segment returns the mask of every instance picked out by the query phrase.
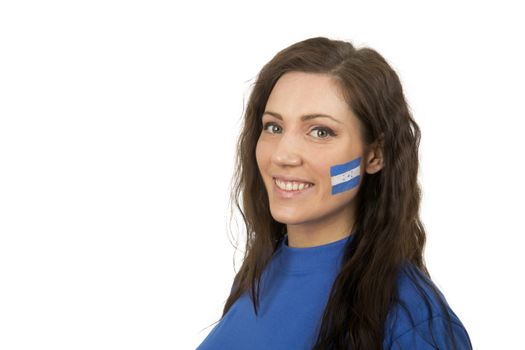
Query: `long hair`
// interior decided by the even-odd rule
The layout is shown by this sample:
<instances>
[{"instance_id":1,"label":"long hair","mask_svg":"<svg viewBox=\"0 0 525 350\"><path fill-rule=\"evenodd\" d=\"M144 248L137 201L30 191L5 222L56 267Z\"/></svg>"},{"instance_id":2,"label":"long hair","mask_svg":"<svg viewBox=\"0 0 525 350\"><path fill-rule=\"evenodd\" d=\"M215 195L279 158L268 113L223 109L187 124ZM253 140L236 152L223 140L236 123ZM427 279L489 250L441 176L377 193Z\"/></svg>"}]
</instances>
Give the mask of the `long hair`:
<instances>
[{"instance_id":1,"label":"long hair","mask_svg":"<svg viewBox=\"0 0 525 350\"><path fill-rule=\"evenodd\" d=\"M398 76L381 55L373 49L365 47L357 49L348 42L318 36L294 44L278 52L260 71L254 84L244 114L242 130L238 138L233 188L230 199L241 213L246 229L246 247L241 268L235 275L233 286L224 306L221 320L238 298L245 292L249 292L256 315L259 304L259 287L261 275L286 232L286 225L273 219L270 211L268 195L256 162L255 150L262 128L260 121L270 94L277 81L284 73L293 71L330 74L340 86L346 102L360 121L362 139L366 147L379 141L383 152L383 169L373 174L365 173L355 199L357 203L356 219L352 231L355 236L345 248L341 268L333 284L313 349L381 349L388 312L397 300L396 277L404 264L413 264L421 276L431 278L422 256L427 235L419 216L421 193L417 177L419 164L418 153L420 130L410 113ZM421 289L420 280L425 281L439 300L441 309L445 310L444 301L431 283L412 274L410 278ZM429 303L425 302L431 314Z\"/></svg>"}]
</instances>

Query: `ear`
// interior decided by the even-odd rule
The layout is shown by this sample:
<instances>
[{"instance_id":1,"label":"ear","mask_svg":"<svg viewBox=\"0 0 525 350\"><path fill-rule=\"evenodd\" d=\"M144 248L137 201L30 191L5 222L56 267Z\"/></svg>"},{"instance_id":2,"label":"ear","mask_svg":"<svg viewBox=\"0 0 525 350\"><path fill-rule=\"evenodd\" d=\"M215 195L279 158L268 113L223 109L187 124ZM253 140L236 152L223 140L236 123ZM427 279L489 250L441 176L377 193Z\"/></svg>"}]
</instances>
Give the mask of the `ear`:
<instances>
[{"instance_id":1,"label":"ear","mask_svg":"<svg viewBox=\"0 0 525 350\"><path fill-rule=\"evenodd\" d=\"M381 170L383 167L384 141L383 143L384 138L384 134L381 134L376 141L375 141L368 147L368 151L366 155L365 170L368 174L373 174Z\"/></svg>"}]
</instances>

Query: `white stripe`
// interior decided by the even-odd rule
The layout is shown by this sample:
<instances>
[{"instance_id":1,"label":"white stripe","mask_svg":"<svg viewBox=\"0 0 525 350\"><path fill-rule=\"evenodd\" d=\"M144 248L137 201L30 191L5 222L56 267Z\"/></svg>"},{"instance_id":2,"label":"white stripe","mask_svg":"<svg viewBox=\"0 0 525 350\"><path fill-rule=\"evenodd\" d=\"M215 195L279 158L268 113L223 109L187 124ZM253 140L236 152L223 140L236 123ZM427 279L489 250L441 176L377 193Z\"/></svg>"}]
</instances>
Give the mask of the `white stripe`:
<instances>
[{"instance_id":1,"label":"white stripe","mask_svg":"<svg viewBox=\"0 0 525 350\"><path fill-rule=\"evenodd\" d=\"M342 183L349 181L355 177L360 175L360 165L355 168L346 172L331 177L331 180L332 186L335 186Z\"/></svg>"}]
</instances>

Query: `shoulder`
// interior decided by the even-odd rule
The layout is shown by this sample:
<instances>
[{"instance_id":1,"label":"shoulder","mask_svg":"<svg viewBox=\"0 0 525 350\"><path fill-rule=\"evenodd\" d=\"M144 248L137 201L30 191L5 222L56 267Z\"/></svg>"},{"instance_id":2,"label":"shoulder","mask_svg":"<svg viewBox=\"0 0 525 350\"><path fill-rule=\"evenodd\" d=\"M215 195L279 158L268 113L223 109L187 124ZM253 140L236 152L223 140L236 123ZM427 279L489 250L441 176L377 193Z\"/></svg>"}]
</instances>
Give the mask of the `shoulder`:
<instances>
[{"instance_id":1,"label":"shoulder","mask_svg":"<svg viewBox=\"0 0 525 350\"><path fill-rule=\"evenodd\" d=\"M470 339L461 321L451 308L443 294L428 276L413 265L405 265L401 270L397 279L397 299L390 311L385 324L385 348L393 350L398 349L453 349L451 342L451 335L453 334L459 349L471 349Z\"/></svg>"}]
</instances>

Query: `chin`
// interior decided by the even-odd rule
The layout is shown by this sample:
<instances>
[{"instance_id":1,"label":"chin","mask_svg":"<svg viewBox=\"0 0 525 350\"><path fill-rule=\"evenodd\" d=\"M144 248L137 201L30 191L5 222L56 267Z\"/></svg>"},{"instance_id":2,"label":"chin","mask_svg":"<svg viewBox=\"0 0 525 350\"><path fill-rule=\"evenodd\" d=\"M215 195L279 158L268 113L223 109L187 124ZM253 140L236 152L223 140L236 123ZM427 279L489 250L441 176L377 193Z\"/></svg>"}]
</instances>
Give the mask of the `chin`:
<instances>
[{"instance_id":1,"label":"chin","mask_svg":"<svg viewBox=\"0 0 525 350\"><path fill-rule=\"evenodd\" d=\"M280 223L290 225L296 225L304 223L306 221L304 216L304 212L298 212L294 210L292 210L292 212L288 211L288 213L285 213L285 210L271 210L271 214L274 219L275 220Z\"/></svg>"}]
</instances>

